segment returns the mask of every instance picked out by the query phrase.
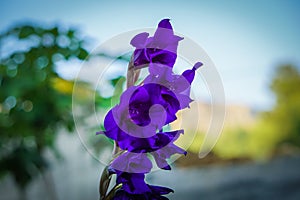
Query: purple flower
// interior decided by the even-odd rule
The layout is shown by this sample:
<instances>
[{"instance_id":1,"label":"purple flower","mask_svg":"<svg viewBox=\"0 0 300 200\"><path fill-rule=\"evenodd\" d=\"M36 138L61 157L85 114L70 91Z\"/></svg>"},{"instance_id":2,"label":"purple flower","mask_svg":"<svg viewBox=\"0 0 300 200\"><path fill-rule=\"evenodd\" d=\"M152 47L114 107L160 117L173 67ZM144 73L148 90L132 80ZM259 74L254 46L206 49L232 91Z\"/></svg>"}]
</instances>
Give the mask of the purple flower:
<instances>
[{"instance_id":1,"label":"purple flower","mask_svg":"<svg viewBox=\"0 0 300 200\"><path fill-rule=\"evenodd\" d=\"M149 114L150 108L154 105L161 105L165 109L167 114L165 122L159 125L162 126L171 122L176 119L175 113L180 109L179 103L177 99L175 94L162 85L150 83L146 83L143 85L136 89L130 98L129 105L129 110L130 118L138 125L143 126L148 125L153 118L152 117L150 121L150 112ZM158 126L162 119L160 114L157 116L157 124ZM162 129L159 126L158 129ZM123 94L126 95L126 93Z\"/></svg>"},{"instance_id":2,"label":"purple flower","mask_svg":"<svg viewBox=\"0 0 300 200\"><path fill-rule=\"evenodd\" d=\"M152 167L152 164L148 157L146 153L134 153L127 151L119 156L114 160L112 162L110 166L113 169L119 171L133 173L149 173Z\"/></svg>"},{"instance_id":3,"label":"purple flower","mask_svg":"<svg viewBox=\"0 0 300 200\"><path fill-rule=\"evenodd\" d=\"M113 199L114 200L168 200L168 198L161 195L165 195L168 194L172 192L172 193L174 192L172 189L164 187L156 186L150 186L149 184L149 189L150 187L151 191L143 193L144 194L131 194L122 189L116 192L116 194Z\"/></svg>"},{"instance_id":4,"label":"purple flower","mask_svg":"<svg viewBox=\"0 0 300 200\"><path fill-rule=\"evenodd\" d=\"M150 75L146 77L145 81L144 82L145 84L150 83L158 84L163 86L168 89L166 90L161 91L167 93L173 92L171 93L175 94L176 98L179 102L180 106L180 109L183 109L189 106L189 105L192 101L189 96L190 96L190 90L191 84L194 78L195 72L197 69L203 65L201 62L197 62L193 67L192 69L184 71L181 75L177 75L172 72L172 69L163 65L157 64L150 64L149 69Z\"/></svg>"},{"instance_id":5,"label":"purple flower","mask_svg":"<svg viewBox=\"0 0 300 200\"><path fill-rule=\"evenodd\" d=\"M129 88L121 95L120 104L116 106L109 111L104 120L105 134L108 137L119 142L124 141L132 138L128 136L132 136L142 138L148 138L156 134L158 130L161 130L163 126L172 122L177 119L176 116L177 111L182 109L188 107L192 100L190 98L190 84L193 80L196 69L200 67L203 63L196 63L191 70L187 70L181 75L173 74L172 69L163 65L153 64L149 66L150 75L145 78L143 86L133 86ZM129 149L128 146L123 149Z\"/></svg>"},{"instance_id":6,"label":"purple flower","mask_svg":"<svg viewBox=\"0 0 300 200\"><path fill-rule=\"evenodd\" d=\"M118 141L120 148L128 151L118 156L111 164L111 167L114 169L126 172L137 173L147 173L151 171L152 165L146 153L150 153L154 158L158 166L162 169L169 170L171 169L166 160L175 154L186 154L186 151L175 145L174 143L183 131L182 129L181 131L163 132L158 133L150 138L137 138L130 136L124 140Z\"/></svg>"},{"instance_id":7,"label":"purple flower","mask_svg":"<svg viewBox=\"0 0 300 200\"><path fill-rule=\"evenodd\" d=\"M145 67L151 63L156 63L163 64L172 68L177 58L177 50L178 42L184 38L174 35L172 27L168 19L163 19L158 25L158 27L153 37L149 37L149 33L144 32L137 35L131 40L131 45L136 48L133 54L133 63L136 68L141 68Z\"/></svg>"},{"instance_id":8,"label":"purple flower","mask_svg":"<svg viewBox=\"0 0 300 200\"><path fill-rule=\"evenodd\" d=\"M111 169L112 173L114 173L117 175L116 184L122 184L122 189L118 190L114 198L112 199L117 200L142 200L165 199L169 199L161 195L165 195L171 192L175 192L173 190L165 187L149 185L144 181L145 175L142 173L129 173Z\"/></svg>"}]
</instances>

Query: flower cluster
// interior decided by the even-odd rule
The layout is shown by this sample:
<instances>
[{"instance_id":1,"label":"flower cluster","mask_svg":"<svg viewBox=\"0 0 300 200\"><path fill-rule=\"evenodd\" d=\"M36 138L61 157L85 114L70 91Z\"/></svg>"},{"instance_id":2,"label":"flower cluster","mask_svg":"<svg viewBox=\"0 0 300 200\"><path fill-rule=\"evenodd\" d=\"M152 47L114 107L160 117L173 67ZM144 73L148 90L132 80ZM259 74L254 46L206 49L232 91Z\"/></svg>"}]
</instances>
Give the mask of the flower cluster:
<instances>
[{"instance_id":1,"label":"flower cluster","mask_svg":"<svg viewBox=\"0 0 300 200\"><path fill-rule=\"evenodd\" d=\"M175 35L168 19L164 19L159 24L154 36L150 37L148 33L141 33L135 36L131 41L131 45L136 48L133 54L132 59L133 70L138 70L148 66L149 74L144 80L142 84L137 86L131 85L127 89L120 97L120 103L111 109L107 114L104 121L104 125L105 131L98 132L98 134L104 134L108 137L114 140L120 150L119 154L111 163L108 169L109 173L117 175L116 184L121 186L115 191L114 200L137 199L167 199L164 195L174 191L171 189L159 186L148 185L144 180L145 174L151 172L152 164L148 156L151 155L159 168L167 170L172 169L166 160L175 154L186 154L186 151L175 145L174 142L184 130L164 131L164 126L176 120L176 113L180 110L188 107L191 102L190 93L190 87L195 75L195 71L203 64L199 62L194 65L192 69L184 71L181 75L174 74L172 70L177 57L177 49L179 41L184 39Z\"/></svg>"}]
</instances>

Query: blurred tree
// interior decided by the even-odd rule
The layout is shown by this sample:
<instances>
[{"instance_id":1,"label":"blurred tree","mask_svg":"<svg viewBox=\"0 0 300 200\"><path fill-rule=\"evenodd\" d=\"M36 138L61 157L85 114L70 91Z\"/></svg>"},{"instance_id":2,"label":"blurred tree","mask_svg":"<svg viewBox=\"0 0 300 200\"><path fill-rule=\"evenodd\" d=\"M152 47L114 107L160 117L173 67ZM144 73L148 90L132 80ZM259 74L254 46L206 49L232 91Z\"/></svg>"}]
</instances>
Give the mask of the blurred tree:
<instances>
[{"instance_id":1,"label":"blurred tree","mask_svg":"<svg viewBox=\"0 0 300 200\"><path fill-rule=\"evenodd\" d=\"M45 149L49 148L56 152L55 144L55 140L58 134L58 129L66 128L71 132L74 128L71 107L73 82L63 79L56 71L58 61L74 59L84 60L89 54L83 47L83 41L74 29L64 29L56 27L50 28L45 28L33 25L25 25L9 29L9 30L0 35L1 58L0 63L0 154L0 176L8 173L12 174L17 184L23 190L30 181L38 174L46 169L48 165L43 153Z\"/></svg>"},{"instance_id":2,"label":"blurred tree","mask_svg":"<svg viewBox=\"0 0 300 200\"><path fill-rule=\"evenodd\" d=\"M300 70L296 66L290 65L282 65L277 68L271 81L270 87L276 98L276 102L272 110L260 113L260 114L256 123L253 127L246 129L242 129L226 130L225 132L220 138L214 150L220 157L228 158L249 157L253 159L264 159L272 156L281 149L280 147L287 144L291 146L292 145L300 146L300 94L298 86L300 85Z\"/></svg>"},{"instance_id":3,"label":"blurred tree","mask_svg":"<svg viewBox=\"0 0 300 200\"><path fill-rule=\"evenodd\" d=\"M271 84L271 89L274 93L276 97L276 104L272 111L264 113L264 119L270 123L272 123L275 128L276 132L274 134L282 135L282 142L287 142L295 145L300 146L300 94L299 90L300 82L300 70L296 66L290 65L284 65L277 68L276 72Z\"/></svg>"},{"instance_id":4,"label":"blurred tree","mask_svg":"<svg viewBox=\"0 0 300 200\"><path fill-rule=\"evenodd\" d=\"M243 127L225 128L212 152L223 159L231 159L244 158L257 160L269 158L273 156L284 147L289 146L300 146L300 94L299 90L300 82L300 69L292 65L283 65L278 67L277 67L271 81L270 87L276 98L276 102L273 108L269 111L261 112L257 117L256 123L249 127ZM198 153L199 149L203 142L203 134L198 133L194 139L188 150L194 153Z\"/></svg>"}]
</instances>

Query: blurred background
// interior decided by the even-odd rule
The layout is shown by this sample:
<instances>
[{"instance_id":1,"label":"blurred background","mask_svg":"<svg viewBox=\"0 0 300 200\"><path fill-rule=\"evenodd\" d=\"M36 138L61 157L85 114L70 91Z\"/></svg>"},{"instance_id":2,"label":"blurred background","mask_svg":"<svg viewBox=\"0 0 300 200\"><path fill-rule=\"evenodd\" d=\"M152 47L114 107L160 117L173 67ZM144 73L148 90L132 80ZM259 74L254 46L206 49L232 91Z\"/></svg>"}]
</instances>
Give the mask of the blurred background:
<instances>
[{"instance_id":1,"label":"blurred background","mask_svg":"<svg viewBox=\"0 0 300 200\"><path fill-rule=\"evenodd\" d=\"M126 70L130 54L122 55L113 48L90 54L100 44L118 34L140 28L155 27L162 18L170 18L175 31L189 37L203 48L214 62L222 79L226 97L226 116L222 133L213 150L206 157L199 159L198 153L209 126L211 113L210 95L203 81L199 80L193 87L194 102L189 110L184 111L177 116L180 120L183 116L186 123L170 125L183 127L186 134L180 138L177 144L188 148L188 156L177 159L173 164L173 171L155 171L147 176L148 182L173 188L176 192L168 197L175 200L187 199L300 199L300 173L300 94L299 90L300 80L300 4L297 0L253 1L154 1L148 2L134 1L40 1L2 0L0 6L0 200L27 199L47 199L51 200L70 199L98 199L98 187L100 175L104 165L98 161L100 156L109 157L112 146L112 142L101 136L95 136L95 132L103 128L101 121L114 100L118 98L124 88ZM105 72L103 82L99 83L94 73L104 71L104 66L113 61L109 70ZM75 97L76 129L74 122L72 110L72 93ZM196 110L199 124L196 128L187 122L194 122ZM94 108L99 118L98 122L90 118ZM190 66L179 58L179 65ZM77 89L73 94L75 79ZM83 61L87 67L81 69Z\"/></svg>"}]
</instances>

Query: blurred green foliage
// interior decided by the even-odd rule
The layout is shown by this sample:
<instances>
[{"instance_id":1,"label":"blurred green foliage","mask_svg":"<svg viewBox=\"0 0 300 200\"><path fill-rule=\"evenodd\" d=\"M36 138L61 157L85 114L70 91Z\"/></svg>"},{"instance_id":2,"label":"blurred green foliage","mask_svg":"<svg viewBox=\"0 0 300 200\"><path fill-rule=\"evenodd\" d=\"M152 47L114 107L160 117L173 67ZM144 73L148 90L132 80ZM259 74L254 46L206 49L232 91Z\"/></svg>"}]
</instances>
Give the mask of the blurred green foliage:
<instances>
[{"instance_id":1,"label":"blurred green foliage","mask_svg":"<svg viewBox=\"0 0 300 200\"><path fill-rule=\"evenodd\" d=\"M57 63L64 60L76 59L83 60L88 56L88 52L83 48L84 41L80 38L75 30L67 28L58 28L60 27L46 28L35 25L24 25L15 27L8 30L0 35L1 58L0 65L0 156L0 174L3 175L9 173L13 175L20 188L24 188L35 176L47 168L47 161L43 155L45 149L49 148L56 152L55 141L57 137L59 129L64 128L73 132L74 126L71 109L73 81L63 80L56 71Z\"/></svg>"},{"instance_id":2,"label":"blurred green foliage","mask_svg":"<svg viewBox=\"0 0 300 200\"><path fill-rule=\"evenodd\" d=\"M278 68L276 72L275 77L271 85L272 90L276 96L277 101L275 106L273 110L269 112L264 113L263 119L273 124L276 130L275 134L281 134L284 140L281 142L287 142L295 145L300 146L300 92L299 88L300 84L300 70L296 66L290 65L285 65Z\"/></svg>"}]
</instances>

